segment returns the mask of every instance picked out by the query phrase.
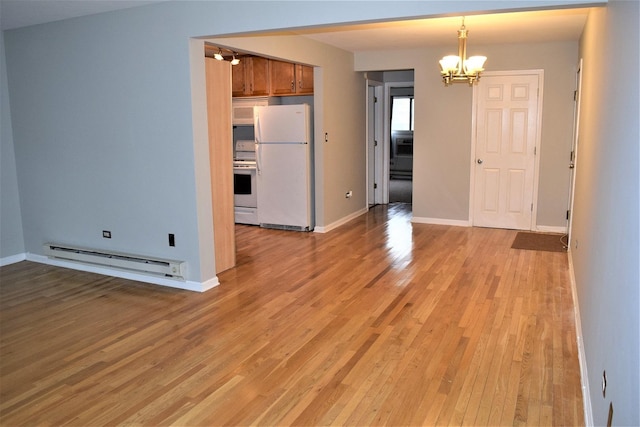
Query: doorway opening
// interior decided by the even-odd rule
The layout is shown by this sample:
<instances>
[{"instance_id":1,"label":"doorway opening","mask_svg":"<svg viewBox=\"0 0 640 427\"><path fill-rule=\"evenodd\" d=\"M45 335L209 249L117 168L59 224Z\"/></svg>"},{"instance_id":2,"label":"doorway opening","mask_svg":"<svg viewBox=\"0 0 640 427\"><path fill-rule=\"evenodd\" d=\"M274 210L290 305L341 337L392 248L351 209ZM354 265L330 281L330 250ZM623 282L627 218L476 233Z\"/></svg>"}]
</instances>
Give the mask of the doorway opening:
<instances>
[{"instance_id":1,"label":"doorway opening","mask_svg":"<svg viewBox=\"0 0 640 427\"><path fill-rule=\"evenodd\" d=\"M396 87L390 88L390 141L389 182L389 203L412 203L413 152L414 110L414 99L413 86L409 87Z\"/></svg>"},{"instance_id":2,"label":"doorway opening","mask_svg":"<svg viewBox=\"0 0 640 427\"><path fill-rule=\"evenodd\" d=\"M413 199L413 140L414 118L414 70L402 70L398 71L367 72L368 87L367 98L367 181L369 207L379 204L400 203L411 204Z\"/></svg>"}]
</instances>

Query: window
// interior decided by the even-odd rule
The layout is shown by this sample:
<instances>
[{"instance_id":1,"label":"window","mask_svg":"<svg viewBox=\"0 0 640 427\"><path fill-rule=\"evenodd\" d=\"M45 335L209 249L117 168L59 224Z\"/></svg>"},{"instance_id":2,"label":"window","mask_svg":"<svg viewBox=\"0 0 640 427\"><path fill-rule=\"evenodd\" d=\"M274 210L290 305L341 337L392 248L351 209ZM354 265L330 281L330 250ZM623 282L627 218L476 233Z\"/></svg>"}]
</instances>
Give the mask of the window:
<instances>
[{"instance_id":1,"label":"window","mask_svg":"<svg viewBox=\"0 0 640 427\"><path fill-rule=\"evenodd\" d=\"M414 131L414 100L413 96L392 96L392 108L391 131Z\"/></svg>"}]
</instances>

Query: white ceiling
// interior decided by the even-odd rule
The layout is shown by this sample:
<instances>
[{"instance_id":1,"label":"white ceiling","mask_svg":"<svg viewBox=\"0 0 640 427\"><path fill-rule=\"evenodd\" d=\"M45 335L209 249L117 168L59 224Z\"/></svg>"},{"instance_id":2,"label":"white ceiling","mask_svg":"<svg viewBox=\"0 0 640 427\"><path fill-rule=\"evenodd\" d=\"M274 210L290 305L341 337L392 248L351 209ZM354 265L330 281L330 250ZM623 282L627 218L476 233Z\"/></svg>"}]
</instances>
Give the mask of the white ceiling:
<instances>
[{"instance_id":1,"label":"white ceiling","mask_svg":"<svg viewBox=\"0 0 640 427\"><path fill-rule=\"evenodd\" d=\"M462 16L366 24L327 28L302 29L291 32L351 51L390 50L398 48L415 48L451 44L455 50L457 43L457 31L462 22ZM589 9L566 9L556 10L493 14L468 16L464 18L470 45L483 44L495 44L579 40L585 24Z\"/></svg>"},{"instance_id":2,"label":"white ceiling","mask_svg":"<svg viewBox=\"0 0 640 427\"><path fill-rule=\"evenodd\" d=\"M448 44L456 46L457 31L461 23L461 17L447 17L426 19L292 30L285 33L305 36L352 52L383 49L408 48ZM467 16L464 21L469 32L469 44L517 43L565 40L578 40L584 27L589 9L559 9L554 10ZM2 29L10 29L120 9L141 6L166 0L0 0L0 21Z\"/></svg>"}]
</instances>

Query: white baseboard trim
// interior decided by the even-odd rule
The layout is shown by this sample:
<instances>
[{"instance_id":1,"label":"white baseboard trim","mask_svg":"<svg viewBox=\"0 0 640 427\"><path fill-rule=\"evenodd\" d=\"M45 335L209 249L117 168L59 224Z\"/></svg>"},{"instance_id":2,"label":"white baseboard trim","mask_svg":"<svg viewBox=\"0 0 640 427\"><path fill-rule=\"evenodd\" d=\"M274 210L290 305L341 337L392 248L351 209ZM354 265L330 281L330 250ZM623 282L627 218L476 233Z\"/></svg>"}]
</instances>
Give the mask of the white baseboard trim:
<instances>
[{"instance_id":1,"label":"white baseboard trim","mask_svg":"<svg viewBox=\"0 0 640 427\"><path fill-rule=\"evenodd\" d=\"M0 258L0 267L12 264L26 260L26 253L20 253L22 254L18 254L2 258Z\"/></svg>"},{"instance_id":2,"label":"white baseboard trim","mask_svg":"<svg viewBox=\"0 0 640 427\"><path fill-rule=\"evenodd\" d=\"M543 226L539 225L535 227L537 232L551 233L562 234L566 234L567 228L564 226Z\"/></svg>"},{"instance_id":3,"label":"white baseboard trim","mask_svg":"<svg viewBox=\"0 0 640 427\"><path fill-rule=\"evenodd\" d=\"M104 275L109 276L158 285L181 289L198 292L204 292L219 285L219 281L217 276L204 282L199 282L152 276L139 273L130 272L113 268L102 267L70 261L54 259L41 255L29 253L26 256L26 260L44 264Z\"/></svg>"},{"instance_id":4,"label":"white baseboard trim","mask_svg":"<svg viewBox=\"0 0 640 427\"><path fill-rule=\"evenodd\" d=\"M569 270L572 295L574 306L574 318L576 330L576 335L582 388L585 426L590 427L594 427L593 413L590 392L588 372L581 325L581 321L577 291L577 286L575 278L571 249L569 247L568 254Z\"/></svg>"},{"instance_id":5,"label":"white baseboard trim","mask_svg":"<svg viewBox=\"0 0 640 427\"><path fill-rule=\"evenodd\" d=\"M220 285L220 283L217 276L214 276L214 277L204 282L199 282L187 281L187 283L193 284L199 288L194 290L200 292L204 292L209 290Z\"/></svg>"},{"instance_id":6,"label":"white baseboard trim","mask_svg":"<svg viewBox=\"0 0 640 427\"><path fill-rule=\"evenodd\" d=\"M455 220L438 218L418 217L412 217L411 222L414 223L430 224L437 225L462 226L460 227L470 227L471 223L467 220Z\"/></svg>"},{"instance_id":7,"label":"white baseboard trim","mask_svg":"<svg viewBox=\"0 0 640 427\"><path fill-rule=\"evenodd\" d=\"M359 216L360 216L368 211L366 207L362 209L344 217L339 220L332 223L326 226L322 227L315 226L314 232L321 233L326 233L335 229L343 225Z\"/></svg>"}]
</instances>

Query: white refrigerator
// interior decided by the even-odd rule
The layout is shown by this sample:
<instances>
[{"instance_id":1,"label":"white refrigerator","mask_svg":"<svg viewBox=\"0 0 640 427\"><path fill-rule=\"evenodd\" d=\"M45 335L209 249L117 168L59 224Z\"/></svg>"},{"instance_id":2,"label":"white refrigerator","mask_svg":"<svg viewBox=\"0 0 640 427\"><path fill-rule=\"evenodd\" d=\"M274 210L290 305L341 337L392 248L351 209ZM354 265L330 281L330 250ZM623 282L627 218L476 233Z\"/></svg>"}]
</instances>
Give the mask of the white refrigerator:
<instances>
[{"instance_id":1,"label":"white refrigerator","mask_svg":"<svg viewBox=\"0 0 640 427\"><path fill-rule=\"evenodd\" d=\"M257 176L257 203L258 221L261 227L303 231L312 231L314 227L313 164L312 157L312 143L310 119L310 108L308 104L263 106L254 108L254 125L256 148Z\"/></svg>"}]
</instances>

